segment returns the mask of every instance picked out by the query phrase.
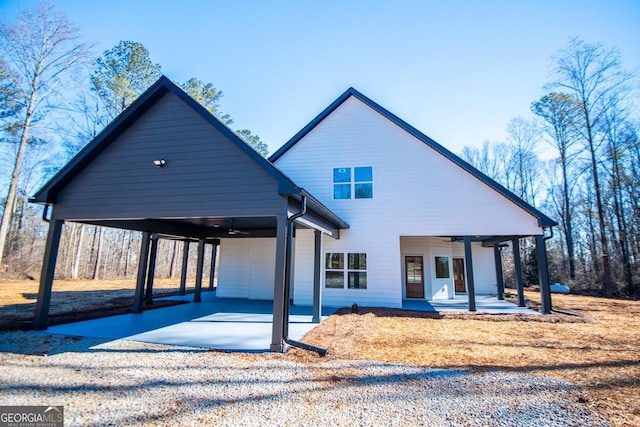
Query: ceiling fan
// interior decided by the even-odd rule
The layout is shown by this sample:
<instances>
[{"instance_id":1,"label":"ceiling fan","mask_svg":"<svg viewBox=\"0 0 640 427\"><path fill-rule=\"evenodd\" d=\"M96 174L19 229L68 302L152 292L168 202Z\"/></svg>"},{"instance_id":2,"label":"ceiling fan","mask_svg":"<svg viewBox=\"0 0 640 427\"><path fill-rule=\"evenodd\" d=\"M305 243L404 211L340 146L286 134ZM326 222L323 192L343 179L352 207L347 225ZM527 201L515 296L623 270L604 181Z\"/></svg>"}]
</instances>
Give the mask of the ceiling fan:
<instances>
[{"instance_id":1,"label":"ceiling fan","mask_svg":"<svg viewBox=\"0 0 640 427\"><path fill-rule=\"evenodd\" d=\"M242 230L234 229L233 224L234 226L234 219L231 219L230 222L230 227L228 230L228 234L231 235L247 235L251 233L243 231Z\"/></svg>"}]
</instances>

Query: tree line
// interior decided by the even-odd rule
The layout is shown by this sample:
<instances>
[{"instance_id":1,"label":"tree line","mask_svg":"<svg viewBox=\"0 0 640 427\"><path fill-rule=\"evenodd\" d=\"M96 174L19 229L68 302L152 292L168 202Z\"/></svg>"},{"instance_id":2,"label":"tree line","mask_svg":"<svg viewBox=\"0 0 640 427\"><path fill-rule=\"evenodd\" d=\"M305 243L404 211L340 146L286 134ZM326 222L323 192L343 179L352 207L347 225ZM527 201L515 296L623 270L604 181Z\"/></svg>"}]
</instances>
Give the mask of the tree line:
<instances>
[{"instance_id":1,"label":"tree line","mask_svg":"<svg viewBox=\"0 0 640 427\"><path fill-rule=\"evenodd\" d=\"M0 21L0 116L2 122L1 169L7 190L3 205L0 227L0 272L7 276L32 277L38 274L45 228L37 213L38 208L28 205L28 197L57 170L121 113L161 76L161 65L153 61L149 52L140 42L122 41L97 57L93 56L93 45L84 38L79 28L48 2L43 2L33 9L21 9L14 22ZM140 240L140 233L79 224L67 224L64 231L57 276L75 278L132 277ZM181 88L227 126L233 125L233 118L221 109L222 92L212 84L193 77L179 84ZM268 154L267 145L248 129L237 129L236 134L263 156ZM174 276L175 262L183 247L174 242L163 242L160 250L170 250L166 274ZM162 258L158 268L163 270Z\"/></svg>"},{"instance_id":2,"label":"tree line","mask_svg":"<svg viewBox=\"0 0 640 427\"><path fill-rule=\"evenodd\" d=\"M639 123L633 95L637 87L636 76L624 70L618 50L576 39L551 57L553 73L540 98L531 102L531 118L516 117L507 124L508 140L463 147L461 157L529 203L558 220L554 238L548 241L551 279L579 288L599 291L606 295L620 293L640 297L640 160ZM46 229L37 207L28 204L28 196L38 189L47 179L125 109L161 75L161 65L152 61L150 52L139 42L123 40L97 57L79 29L49 3L43 2L33 9L23 9L13 22L0 20L0 113L1 129L0 160L0 188L6 188L0 227L0 274L9 277L36 277L39 272ZM134 278L141 233L70 223L65 225L56 275L61 278ZM222 92L214 85L194 77L180 83L181 88L229 127L234 122L221 108ZM158 275L172 277L182 254L182 245L164 240L159 248ZM533 245L526 242L522 247L528 284L537 282ZM246 128L235 132L261 154L267 156L267 145Z\"/></svg>"},{"instance_id":3,"label":"tree line","mask_svg":"<svg viewBox=\"0 0 640 427\"><path fill-rule=\"evenodd\" d=\"M484 142L480 148L465 146L462 152L463 158L531 204L548 213L558 221L557 238L550 240L551 278L578 287L597 289L604 295L623 293L636 297L640 296L640 174L640 141L638 137L639 118L633 104L637 82L633 74L624 70L619 52L615 49L573 38L568 45L551 58L553 72L550 80L544 87L546 94L531 103L532 119L513 118L507 126L508 138L506 142ZM550 159L540 155L541 149L546 147L553 152Z\"/></svg>"}]
</instances>

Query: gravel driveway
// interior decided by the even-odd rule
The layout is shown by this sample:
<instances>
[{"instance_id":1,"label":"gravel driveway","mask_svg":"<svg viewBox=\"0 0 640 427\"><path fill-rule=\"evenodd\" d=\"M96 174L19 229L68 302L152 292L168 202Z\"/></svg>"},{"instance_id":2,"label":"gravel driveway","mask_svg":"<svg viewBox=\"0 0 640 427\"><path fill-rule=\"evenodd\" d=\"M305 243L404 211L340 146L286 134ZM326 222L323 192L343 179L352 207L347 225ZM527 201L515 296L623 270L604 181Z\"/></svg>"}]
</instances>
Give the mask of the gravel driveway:
<instances>
[{"instance_id":1,"label":"gravel driveway","mask_svg":"<svg viewBox=\"0 0 640 427\"><path fill-rule=\"evenodd\" d=\"M513 374L489 373L476 374L458 370L437 370L374 362L332 360L311 365L294 363L281 355L224 353L181 347L157 345L120 340L106 343L94 339L56 336L33 332L6 332L0 334L0 405L64 405L65 425L148 425L319 426L483 426L490 425L513 426L597 426L606 424L583 403L571 385L559 380Z\"/></svg>"}]
</instances>

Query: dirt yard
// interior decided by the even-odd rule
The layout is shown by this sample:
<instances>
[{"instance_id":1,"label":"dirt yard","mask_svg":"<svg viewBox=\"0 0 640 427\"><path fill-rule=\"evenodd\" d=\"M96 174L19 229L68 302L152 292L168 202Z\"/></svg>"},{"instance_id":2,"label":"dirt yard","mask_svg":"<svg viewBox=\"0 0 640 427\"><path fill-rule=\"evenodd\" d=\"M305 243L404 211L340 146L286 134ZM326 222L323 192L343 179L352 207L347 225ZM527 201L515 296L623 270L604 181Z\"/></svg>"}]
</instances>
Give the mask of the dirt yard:
<instances>
[{"instance_id":1,"label":"dirt yard","mask_svg":"<svg viewBox=\"0 0 640 427\"><path fill-rule=\"evenodd\" d=\"M569 295L554 295L553 300L554 308L569 311L579 316L556 314L538 317L466 314L440 315L384 309L361 310L359 314L352 314L347 310L342 314L332 316L308 334L302 341L327 348L330 358L352 360L372 360L410 364L434 368L455 368L481 371L494 370L555 377L567 380L579 388L582 400L607 417L613 425L640 426L640 302ZM288 352L293 359L310 363L321 359L299 349L293 349ZM529 292L526 296L532 300L539 299L539 294Z\"/></svg>"},{"instance_id":2,"label":"dirt yard","mask_svg":"<svg viewBox=\"0 0 640 427\"><path fill-rule=\"evenodd\" d=\"M569 295L553 295L554 308L573 313L542 316L419 313L387 309L360 309L359 315L344 310L332 316L308 334L302 341L329 349L328 358L339 360L363 360L401 363L436 368L454 368L480 371L494 370L562 378L576 385L581 393L581 400L608 417L612 425L640 426L640 302ZM110 281L55 281L53 291L51 313L61 321L75 320L110 313L116 309L130 311L134 289L133 280ZM33 315L38 283L33 281L0 281L0 324L27 325ZM311 353L293 348L286 353L287 358L310 364L323 360ZM156 295L177 292L178 279L157 280L154 287ZM539 300L539 293L526 293L531 301Z\"/></svg>"},{"instance_id":3,"label":"dirt yard","mask_svg":"<svg viewBox=\"0 0 640 427\"><path fill-rule=\"evenodd\" d=\"M49 321L50 325L131 312L135 288L135 280L56 280L53 285ZM35 281L23 280L0 280L0 330L21 329L29 328L34 315L39 283ZM154 297L174 294L179 291L179 279L154 279ZM148 308L159 308L170 305L176 305L175 301L155 302L153 306ZM187 291L193 290L193 284L187 284Z\"/></svg>"}]
</instances>

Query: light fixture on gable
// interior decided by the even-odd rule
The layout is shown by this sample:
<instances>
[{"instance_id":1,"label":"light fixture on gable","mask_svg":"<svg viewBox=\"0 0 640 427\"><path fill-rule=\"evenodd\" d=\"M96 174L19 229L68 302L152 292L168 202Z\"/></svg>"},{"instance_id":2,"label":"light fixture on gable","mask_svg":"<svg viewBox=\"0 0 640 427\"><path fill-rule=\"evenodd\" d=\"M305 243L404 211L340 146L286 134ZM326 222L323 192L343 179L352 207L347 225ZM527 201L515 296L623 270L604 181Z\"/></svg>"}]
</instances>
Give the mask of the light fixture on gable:
<instances>
[{"instance_id":1,"label":"light fixture on gable","mask_svg":"<svg viewBox=\"0 0 640 427\"><path fill-rule=\"evenodd\" d=\"M153 160L154 165L160 168L164 167L166 165L166 161L163 159Z\"/></svg>"}]
</instances>

